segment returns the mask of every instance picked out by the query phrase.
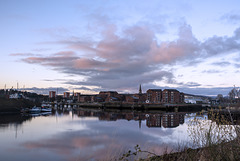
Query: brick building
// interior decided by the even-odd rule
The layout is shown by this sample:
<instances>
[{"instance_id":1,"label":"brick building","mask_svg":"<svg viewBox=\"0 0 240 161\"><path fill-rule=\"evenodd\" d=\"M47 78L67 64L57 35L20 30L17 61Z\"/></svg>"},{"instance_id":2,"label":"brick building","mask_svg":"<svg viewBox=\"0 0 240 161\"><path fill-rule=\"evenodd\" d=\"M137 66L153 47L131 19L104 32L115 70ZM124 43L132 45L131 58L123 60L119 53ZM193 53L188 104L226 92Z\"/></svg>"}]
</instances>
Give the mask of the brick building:
<instances>
[{"instance_id":1,"label":"brick building","mask_svg":"<svg viewBox=\"0 0 240 161\"><path fill-rule=\"evenodd\" d=\"M148 89L147 92L147 96L146 100L147 98L147 103L161 103L162 101L162 90L160 89Z\"/></svg>"},{"instance_id":2,"label":"brick building","mask_svg":"<svg viewBox=\"0 0 240 161\"><path fill-rule=\"evenodd\" d=\"M162 102L165 103L184 103L184 94L179 92L178 90L174 89L164 89L162 93Z\"/></svg>"},{"instance_id":3,"label":"brick building","mask_svg":"<svg viewBox=\"0 0 240 161\"><path fill-rule=\"evenodd\" d=\"M97 96L97 97L102 99L104 103L105 102L115 102L122 101L122 96L117 93L119 92L113 91L100 91L98 95Z\"/></svg>"},{"instance_id":4,"label":"brick building","mask_svg":"<svg viewBox=\"0 0 240 161\"><path fill-rule=\"evenodd\" d=\"M137 97L132 94L125 94L124 97L124 102L132 103L135 102L137 103L139 101L139 97Z\"/></svg>"},{"instance_id":5,"label":"brick building","mask_svg":"<svg viewBox=\"0 0 240 161\"><path fill-rule=\"evenodd\" d=\"M64 98L65 98L69 99L70 97L70 92L64 92Z\"/></svg>"},{"instance_id":6,"label":"brick building","mask_svg":"<svg viewBox=\"0 0 240 161\"><path fill-rule=\"evenodd\" d=\"M84 103L85 102L91 102L91 96L93 95L79 95L78 98L78 102Z\"/></svg>"},{"instance_id":7,"label":"brick building","mask_svg":"<svg viewBox=\"0 0 240 161\"><path fill-rule=\"evenodd\" d=\"M49 91L49 98L55 98L56 96L56 91Z\"/></svg>"}]
</instances>

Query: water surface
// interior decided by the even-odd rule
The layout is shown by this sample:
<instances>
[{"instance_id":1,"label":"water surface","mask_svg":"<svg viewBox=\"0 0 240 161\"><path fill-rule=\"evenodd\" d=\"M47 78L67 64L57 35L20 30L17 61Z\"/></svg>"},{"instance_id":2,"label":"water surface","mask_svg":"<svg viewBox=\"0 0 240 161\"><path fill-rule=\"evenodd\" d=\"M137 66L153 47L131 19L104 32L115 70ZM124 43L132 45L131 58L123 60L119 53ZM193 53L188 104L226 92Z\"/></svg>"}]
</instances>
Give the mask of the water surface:
<instances>
[{"instance_id":1,"label":"water surface","mask_svg":"<svg viewBox=\"0 0 240 161\"><path fill-rule=\"evenodd\" d=\"M38 161L46 160L50 161L63 160L109 160L113 158L119 158L123 152L129 149L133 149L138 143L142 150L148 150L159 154L163 153L166 149L170 150L180 143L186 143L188 140L187 123L193 116L186 113L147 112L121 111L111 111L111 112L95 110L79 110L77 111L56 111L50 114L29 116L30 115L0 115L0 150L1 160L7 161L16 160L33 160Z\"/></svg>"}]
</instances>

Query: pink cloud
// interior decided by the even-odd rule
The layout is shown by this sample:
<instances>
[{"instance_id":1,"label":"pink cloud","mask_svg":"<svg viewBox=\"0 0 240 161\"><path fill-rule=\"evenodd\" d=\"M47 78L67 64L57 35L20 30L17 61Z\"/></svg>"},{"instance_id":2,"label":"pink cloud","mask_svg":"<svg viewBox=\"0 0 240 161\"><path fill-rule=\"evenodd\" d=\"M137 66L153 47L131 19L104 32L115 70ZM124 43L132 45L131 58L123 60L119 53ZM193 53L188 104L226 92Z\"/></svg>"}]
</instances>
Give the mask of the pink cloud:
<instances>
[{"instance_id":1,"label":"pink cloud","mask_svg":"<svg viewBox=\"0 0 240 161\"><path fill-rule=\"evenodd\" d=\"M35 54L29 53L14 53L10 54L10 56L33 56Z\"/></svg>"}]
</instances>

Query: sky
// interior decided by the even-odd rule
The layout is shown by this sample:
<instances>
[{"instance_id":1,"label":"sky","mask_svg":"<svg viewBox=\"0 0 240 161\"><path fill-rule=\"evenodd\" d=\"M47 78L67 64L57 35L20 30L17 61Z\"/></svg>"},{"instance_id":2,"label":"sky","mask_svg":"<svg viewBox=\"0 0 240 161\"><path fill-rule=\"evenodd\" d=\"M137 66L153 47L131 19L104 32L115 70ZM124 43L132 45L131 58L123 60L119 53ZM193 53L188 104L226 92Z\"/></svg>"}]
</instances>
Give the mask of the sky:
<instances>
[{"instance_id":1,"label":"sky","mask_svg":"<svg viewBox=\"0 0 240 161\"><path fill-rule=\"evenodd\" d=\"M89 1L77 0L34 0L0 0L0 58L1 70L0 88L17 88L17 83L19 88L34 92L47 94L49 90L57 90L60 94L66 91L75 91L87 94L94 93L104 90L113 90L122 93L137 93L140 83L144 93L148 89L153 88L162 89L173 88L185 93L214 96L218 94L226 95L234 86L240 87L240 1L236 0L204 0L200 1L192 0L153 0L149 1L141 0L131 0L127 1L117 0L93 0Z\"/></svg>"}]
</instances>

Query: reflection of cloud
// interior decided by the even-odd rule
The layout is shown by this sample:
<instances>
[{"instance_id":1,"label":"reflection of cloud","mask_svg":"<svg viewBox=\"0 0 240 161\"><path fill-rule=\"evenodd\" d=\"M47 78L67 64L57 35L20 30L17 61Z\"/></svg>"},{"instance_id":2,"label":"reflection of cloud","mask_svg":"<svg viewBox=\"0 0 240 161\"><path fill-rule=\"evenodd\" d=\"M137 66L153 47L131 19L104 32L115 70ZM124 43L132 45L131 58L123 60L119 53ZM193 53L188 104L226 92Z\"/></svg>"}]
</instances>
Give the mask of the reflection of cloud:
<instances>
[{"instance_id":1,"label":"reflection of cloud","mask_svg":"<svg viewBox=\"0 0 240 161\"><path fill-rule=\"evenodd\" d=\"M132 128L132 125L136 126L139 123L135 121L118 121L118 128L114 126L116 126L116 122L110 123L111 122L100 123L92 122L88 122L88 127L92 130L70 131L56 135L49 139L44 139L37 141L29 141L22 144L26 149L32 149L30 150L38 149L38 151L43 151L41 150L52 152L57 154L54 155L60 155L65 158L68 158L68 160L73 160L85 158L87 160L95 158L96 159L101 159L106 160L106 157L111 157L115 156L120 157L121 153L131 148L138 144L145 150L149 148L154 149L164 149L167 144L162 144L165 146L161 148L162 141L159 139L156 140L155 136L153 137L148 134L153 132L161 138L161 136L167 136L172 134L173 130L166 131L159 129L158 130L154 129L153 130L147 129L146 133ZM124 126L128 124L130 126ZM158 153L162 153L159 150Z\"/></svg>"},{"instance_id":2,"label":"reflection of cloud","mask_svg":"<svg viewBox=\"0 0 240 161\"><path fill-rule=\"evenodd\" d=\"M74 147L66 142L67 141L54 139L49 140L49 139L47 140L43 140L40 142L28 142L23 144L25 148L33 150L34 149L45 149L52 150L60 154L68 155L72 153L71 152L74 148ZM57 148L57 147L61 147L62 148Z\"/></svg>"}]
</instances>

